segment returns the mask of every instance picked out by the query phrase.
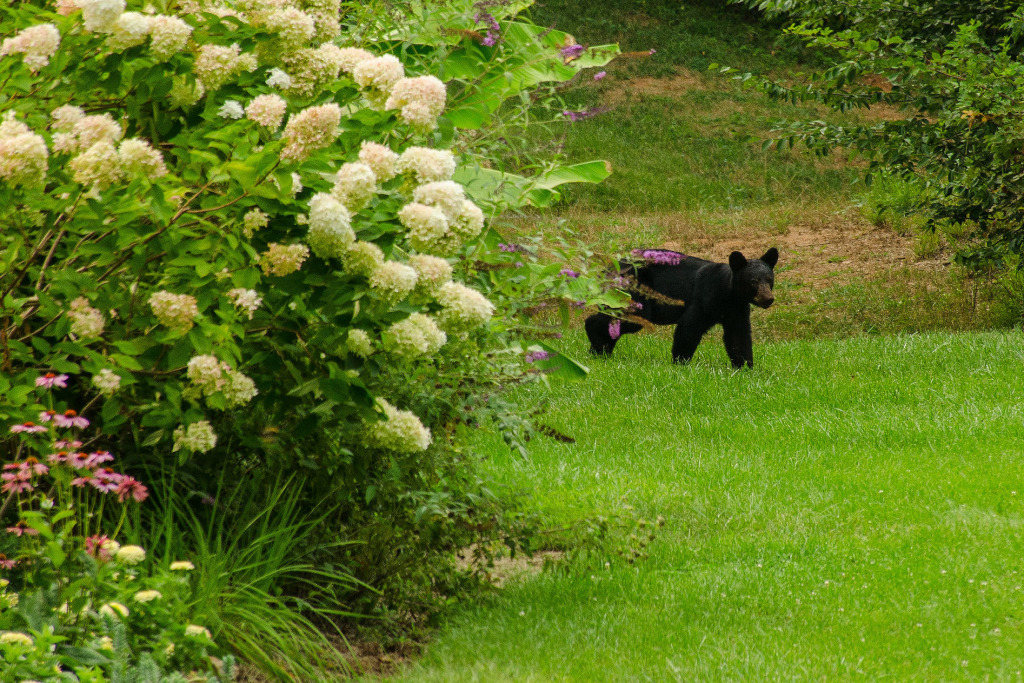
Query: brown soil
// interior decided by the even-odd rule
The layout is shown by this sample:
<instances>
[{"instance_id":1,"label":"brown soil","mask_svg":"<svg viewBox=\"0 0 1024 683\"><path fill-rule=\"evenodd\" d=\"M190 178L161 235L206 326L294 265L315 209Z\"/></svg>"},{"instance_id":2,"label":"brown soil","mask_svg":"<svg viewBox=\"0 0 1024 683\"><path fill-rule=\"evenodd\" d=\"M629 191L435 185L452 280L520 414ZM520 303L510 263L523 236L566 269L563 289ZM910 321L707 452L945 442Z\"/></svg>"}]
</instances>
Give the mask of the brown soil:
<instances>
[{"instance_id":1,"label":"brown soil","mask_svg":"<svg viewBox=\"0 0 1024 683\"><path fill-rule=\"evenodd\" d=\"M642 77L622 78L613 74L607 77L609 81L604 85L602 99L604 103L614 106L640 96L678 97L688 91L705 89L707 85L704 79L689 70L677 67L675 76L667 78Z\"/></svg>"},{"instance_id":2,"label":"brown soil","mask_svg":"<svg viewBox=\"0 0 1024 683\"><path fill-rule=\"evenodd\" d=\"M502 557L494 560L492 567L478 567L477 571L481 572L483 578L496 587L502 587L511 581L531 576L540 573L548 562L554 563L562 559L563 553L559 551L541 551L534 553L531 558L521 554L514 558ZM462 558L457 559L457 566L464 571L470 571L474 569L472 559L472 550L467 550Z\"/></svg>"}]
</instances>

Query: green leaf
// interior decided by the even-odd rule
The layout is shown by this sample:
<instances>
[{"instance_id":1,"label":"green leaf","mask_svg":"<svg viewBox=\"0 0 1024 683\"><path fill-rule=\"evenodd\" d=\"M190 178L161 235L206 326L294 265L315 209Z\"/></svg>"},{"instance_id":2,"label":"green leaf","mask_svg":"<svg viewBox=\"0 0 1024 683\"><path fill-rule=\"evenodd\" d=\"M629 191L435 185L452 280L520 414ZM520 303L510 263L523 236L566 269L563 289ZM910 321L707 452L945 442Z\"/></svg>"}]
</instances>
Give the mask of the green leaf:
<instances>
[{"instance_id":1,"label":"green leaf","mask_svg":"<svg viewBox=\"0 0 1024 683\"><path fill-rule=\"evenodd\" d=\"M66 559L66 554L56 541L51 541L46 544L44 551L44 555L49 558L55 567L61 567Z\"/></svg>"},{"instance_id":2,"label":"green leaf","mask_svg":"<svg viewBox=\"0 0 1024 683\"><path fill-rule=\"evenodd\" d=\"M548 359L536 361L533 365L543 371L547 376L575 380L585 379L589 373L589 369L573 359L567 356L548 344L538 341L529 343L531 347L537 346L553 355Z\"/></svg>"}]
</instances>

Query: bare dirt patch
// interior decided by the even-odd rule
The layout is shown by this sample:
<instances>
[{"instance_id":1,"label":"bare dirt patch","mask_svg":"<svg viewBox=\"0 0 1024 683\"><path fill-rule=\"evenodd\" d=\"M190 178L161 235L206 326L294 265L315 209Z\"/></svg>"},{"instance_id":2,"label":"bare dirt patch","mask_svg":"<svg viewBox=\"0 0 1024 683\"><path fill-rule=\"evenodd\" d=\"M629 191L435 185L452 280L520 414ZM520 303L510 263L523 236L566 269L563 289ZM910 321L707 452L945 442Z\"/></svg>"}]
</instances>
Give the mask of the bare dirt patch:
<instances>
[{"instance_id":1,"label":"bare dirt patch","mask_svg":"<svg viewBox=\"0 0 1024 683\"><path fill-rule=\"evenodd\" d=\"M535 552L532 557L520 554L513 558L503 556L494 560L492 566L475 567L472 560L472 551L466 551L462 557L457 559L457 566L464 571L479 571L484 579L494 586L499 588L514 580L525 578L540 573L546 564L559 562L564 554L559 551L543 551Z\"/></svg>"},{"instance_id":2,"label":"bare dirt patch","mask_svg":"<svg viewBox=\"0 0 1024 683\"><path fill-rule=\"evenodd\" d=\"M705 79L690 70L678 67L674 76L665 78L641 77L624 78L615 74L608 76L602 86L601 98L604 104L614 106L644 96L652 96L673 98L681 96L689 91L707 89L708 85Z\"/></svg>"}]
</instances>

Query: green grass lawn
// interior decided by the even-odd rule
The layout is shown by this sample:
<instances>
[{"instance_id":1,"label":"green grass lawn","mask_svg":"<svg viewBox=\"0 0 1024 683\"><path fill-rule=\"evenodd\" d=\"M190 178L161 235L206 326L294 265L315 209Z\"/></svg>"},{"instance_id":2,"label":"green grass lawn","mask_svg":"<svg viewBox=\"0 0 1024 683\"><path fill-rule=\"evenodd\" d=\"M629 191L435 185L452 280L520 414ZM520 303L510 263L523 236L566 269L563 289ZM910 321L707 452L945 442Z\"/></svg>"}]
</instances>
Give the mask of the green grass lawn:
<instances>
[{"instance_id":1,"label":"green grass lawn","mask_svg":"<svg viewBox=\"0 0 1024 683\"><path fill-rule=\"evenodd\" d=\"M631 567L620 560L609 569L543 574L458 612L399 681L625 681L1020 680L1024 671L1024 414L1021 375L1024 338L1018 331L772 343L755 347L756 369L734 374L719 343L708 338L689 367L669 363L669 340L652 334L624 339L612 360L592 359L589 380L523 392L522 401L551 400L546 423L576 438L576 444L536 441L528 461L515 456L494 437L481 438L492 476L531 493L537 506L554 524L613 510L624 496L650 519L662 514L668 520L648 559ZM583 350L582 337L566 339L566 349Z\"/></svg>"}]
</instances>

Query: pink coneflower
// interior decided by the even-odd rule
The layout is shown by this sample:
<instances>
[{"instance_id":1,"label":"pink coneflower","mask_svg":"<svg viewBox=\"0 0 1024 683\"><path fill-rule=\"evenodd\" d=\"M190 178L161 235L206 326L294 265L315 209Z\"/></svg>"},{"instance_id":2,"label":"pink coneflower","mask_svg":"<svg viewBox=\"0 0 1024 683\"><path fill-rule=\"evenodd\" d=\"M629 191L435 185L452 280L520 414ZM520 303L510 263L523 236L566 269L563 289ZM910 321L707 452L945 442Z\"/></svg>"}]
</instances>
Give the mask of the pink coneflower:
<instances>
[{"instance_id":1,"label":"pink coneflower","mask_svg":"<svg viewBox=\"0 0 1024 683\"><path fill-rule=\"evenodd\" d=\"M60 451L60 452L52 454L47 457L47 461L54 465L59 464L67 463L69 459L66 451Z\"/></svg>"},{"instance_id":2,"label":"pink coneflower","mask_svg":"<svg viewBox=\"0 0 1024 683\"><path fill-rule=\"evenodd\" d=\"M103 548L104 543L110 540L108 536L104 535L95 535L85 538L85 549L88 554L103 560L109 560L111 556L108 550Z\"/></svg>"},{"instance_id":3,"label":"pink coneflower","mask_svg":"<svg viewBox=\"0 0 1024 683\"><path fill-rule=\"evenodd\" d=\"M108 452L104 451L100 451L89 454L88 458L89 466L97 465L114 460L114 457Z\"/></svg>"},{"instance_id":4,"label":"pink coneflower","mask_svg":"<svg viewBox=\"0 0 1024 683\"><path fill-rule=\"evenodd\" d=\"M67 388L66 380L68 379L68 375L62 374L58 375L53 373L48 373L43 376L35 379L35 386L38 387L51 388L55 386L62 388Z\"/></svg>"},{"instance_id":5,"label":"pink coneflower","mask_svg":"<svg viewBox=\"0 0 1024 683\"><path fill-rule=\"evenodd\" d=\"M11 570L17 565L17 560L8 559L6 555L0 552L0 568Z\"/></svg>"},{"instance_id":6,"label":"pink coneflower","mask_svg":"<svg viewBox=\"0 0 1024 683\"><path fill-rule=\"evenodd\" d=\"M72 478L71 485L75 487L84 487L92 481L92 477L87 476Z\"/></svg>"},{"instance_id":7,"label":"pink coneflower","mask_svg":"<svg viewBox=\"0 0 1024 683\"><path fill-rule=\"evenodd\" d=\"M105 493L115 491L124 478L124 476L109 468L95 470L93 478L89 480L89 484L101 492Z\"/></svg>"},{"instance_id":8,"label":"pink coneflower","mask_svg":"<svg viewBox=\"0 0 1024 683\"><path fill-rule=\"evenodd\" d=\"M20 537L23 535L27 535L34 536L39 535L39 531L28 526L24 520L21 520L12 527L7 527L6 531Z\"/></svg>"},{"instance_id":9,"label":"pink coneflower","mask_svg":"<svg viewBox=\"0 0 1024 683\"><path fill-rule=\"evenodd\" d=\"M37 433L46 432L47 428L40 425L37 425L32 422L26 422L19 425L15 425L10 428L10 433Z\"/></svg>"},{"instance_id":10,"label":"pink coneflower","mask_svg":"<svg viewBox=\"0 0 1024 683\"><path fill-rule=\"evenodd\" d=\"M15 472L4 472L0 477L5 483L0 487L0 491L16 493L32 491L34 487L29 483L31 477L30 473L24 470L19 470Z\"/></svg>"},{"instance_id":11,"label":"pink coneflower","mask_svg":"<svg viewBox=\"0 0 1024 683\"><path fill-rule=\"evenodd\" d=\"M603 79L607 74L605 71L601 71L594 75L593 80L595 81L599 81Z\"/></svg>"},{"instance_id":12,"label":"pink coneflower","mask_svg":"<svg viewBox=\"0 0 1024 683\"><path fill-rule=\"evenodd\" d=\"M28 457L24 462L18 463L19 467L22 471L27 471L33 475L40 475L48 473L49 468L34 457Z\"/></svg>"},{"instance_id":13,"label":"pink coneflower","mask_svg":"<svg viewBox=\"0 0 1024 683\"><path fill-rule=\"evenodd\" d=\"M59 449L75 449L79 448L83 445L81 441L73 440L69 441L65 440L59 440L54 443L54 448Z\"/></svg>"},{"instance_id":14,"label":"pink coneflower","mask_svg":"<svg viewBox=\"0 0 1024 683\"><path fill-rule=\"evenodd\" d=\"M68 464L75 469L91 469L90 456L82 452L76 452L67 457Z\"/></svg>"},{"instance_id":15,"label":"pink coneflower","mask_svg":"<svg viewBox=\"0 0 1024 683\"><path fill-rule=\"evenodd\" d=\"M62 415L58 415L54 417L54 422L58 427L69 428L73 427L82 428L88 427L90 423L86 418L78 416L77 412L73 410L68 410Z\"/></svg>"},{"instance_id":16,"label":"pink coneflower","mask_svg":"<svg viewBox=\"0 0 1024 683\"><path fill-rule=\"evenodd\" d=\"M118 486L116 491L120 502L124 502L130 495L136 502L143 502L148 496L148 488L132 477L128 476L124 476Z\"/></svg>"},{"instance_id":17,"label":"pink coneflower","mask_svg":"<svg viewBox=\"0 0 1024 683\"><path fill-rule=\"evenodd\" d=\"M57 416L57 412L52 410L47 410L49 411L44 411L39 414L39 422L44 423L51 421Z\"/></svg>"}]
</instances>

